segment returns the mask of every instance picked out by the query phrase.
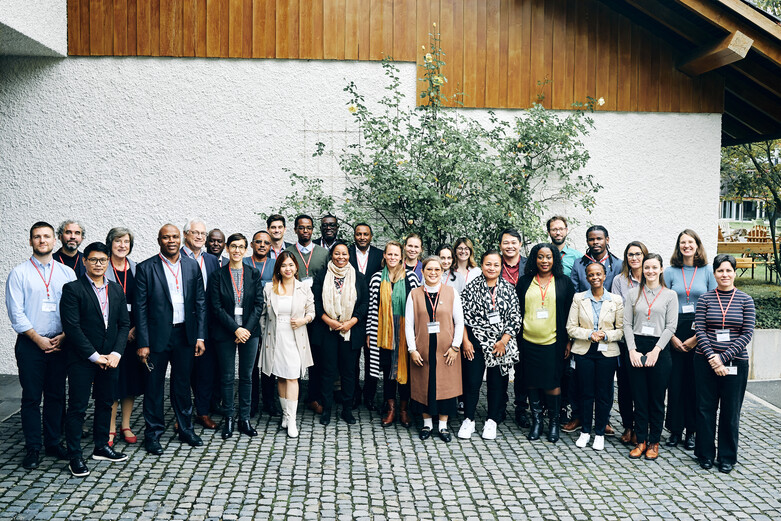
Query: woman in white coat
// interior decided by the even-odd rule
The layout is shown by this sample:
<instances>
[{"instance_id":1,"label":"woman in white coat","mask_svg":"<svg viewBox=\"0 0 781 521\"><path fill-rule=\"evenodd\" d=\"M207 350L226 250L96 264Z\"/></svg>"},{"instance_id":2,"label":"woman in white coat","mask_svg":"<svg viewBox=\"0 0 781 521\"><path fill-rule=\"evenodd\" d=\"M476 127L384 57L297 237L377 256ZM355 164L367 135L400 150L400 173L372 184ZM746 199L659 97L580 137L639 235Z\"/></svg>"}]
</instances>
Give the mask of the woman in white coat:
<instances>
[{"instance_id":1,"label":"woman in white coat","mask_svg":"<svg viewBox=\"0 0 781 521\"><path fill-rule=\"evenodd\" d=\"M314 297L310 287L297 280L298 264L294 256L290 252L284 251L277 257L271 284L267 284L264 289L264 300L266 305L263 317L263 338L261 360L261 369L264 374L277 376L280 401L283 413L281 427L286 428L289 437L297 437L296 414L299 390L298 379L303 376L307 368L313 365L313 360L306 325L312 322L315 316Z\"/></svg>"}]
</instances>

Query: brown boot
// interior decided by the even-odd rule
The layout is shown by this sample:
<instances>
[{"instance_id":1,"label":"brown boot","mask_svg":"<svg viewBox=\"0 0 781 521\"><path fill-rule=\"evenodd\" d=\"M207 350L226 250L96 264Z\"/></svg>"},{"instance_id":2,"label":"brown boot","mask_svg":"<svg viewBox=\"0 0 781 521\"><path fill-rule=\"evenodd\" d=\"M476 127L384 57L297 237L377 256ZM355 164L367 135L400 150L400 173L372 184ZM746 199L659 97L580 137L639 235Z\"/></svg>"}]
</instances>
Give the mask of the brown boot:
<instances>
[{"instance_id":1,"label":"brown boot","mask_svg":"<svg viewBox=\"0 0 781 521\"><path fill-rule=\"evenodd\" d=\"M646 451L646 442L641 442L636 445L634 449L631 450L629 457L633 459L637 459L644 455Z\"/></svg>"},{"instance_id":2,"label":"brown boot","mask_svg":"<svg viewBox=\"0 0 781 521\"><path fill-rule=\"evenodd\" d=\"M633 430L631 429L625 429L625 430L620 439L620 441L624 444L628 444L631 442L633 435Z\"/></svg>"},{"instance_id":3,"label":"brown boot","mask_svg":"<svg viewBox=\"0 0 781 521\"><path fill-rule=\"evenodd\" d=\"M645 453L645 458L648 460L654 460L658 458L659 452L659 443L652 443L654 444L649 444Z\"/></svg>"},{"instance_id":4,"label":"brown boot","mask_svg":"<svg viewBox=\"0 0 781 521\"><path fill-rule=\"evenodd\" d=\"M382 426L387 427L393 424L395 417L396 410L395 405L395 400L391 399L386 402L386 414L382 418Z\"/></svg>"},{"instance_id":5,"label":"brown boot","mask_svg":"<svg viewBox=\"0 0 781 521\"><path fill-rule=\"evenodd\" d=\"M400 403L400 412L399 419L400 423L403 427L408 428L411 426L411 420L410 415L408 411L408 401L402 400Z\"/></svg>"}]
</instances>

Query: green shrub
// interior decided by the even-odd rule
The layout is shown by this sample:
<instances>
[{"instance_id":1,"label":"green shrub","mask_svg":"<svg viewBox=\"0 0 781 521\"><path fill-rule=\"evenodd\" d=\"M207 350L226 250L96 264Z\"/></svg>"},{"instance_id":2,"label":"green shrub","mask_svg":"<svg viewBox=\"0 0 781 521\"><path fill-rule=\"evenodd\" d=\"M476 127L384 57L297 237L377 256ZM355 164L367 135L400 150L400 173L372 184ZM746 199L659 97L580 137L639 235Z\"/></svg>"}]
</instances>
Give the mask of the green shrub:
<instances>
[{"instance_id":1,"label":"green shrub","mask_svg":"<svg viewBox=\"0 0 781 521\"><path fill-rule=\"evenodd\" d=\"M756 281L739 281L737 285L741 290L752 296L754 300L756 311L756 329L781 329L781 287Z\"/></svg>"}]
</instances>

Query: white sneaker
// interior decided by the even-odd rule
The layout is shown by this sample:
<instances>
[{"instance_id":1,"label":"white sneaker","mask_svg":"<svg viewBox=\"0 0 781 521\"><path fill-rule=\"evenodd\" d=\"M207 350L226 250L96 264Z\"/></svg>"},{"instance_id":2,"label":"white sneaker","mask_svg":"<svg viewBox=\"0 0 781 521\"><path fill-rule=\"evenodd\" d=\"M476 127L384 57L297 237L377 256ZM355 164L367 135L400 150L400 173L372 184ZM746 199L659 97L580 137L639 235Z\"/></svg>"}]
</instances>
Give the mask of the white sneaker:
<instances>
[{"instance_id":1,"label":"white sneaker","mask_svg":"<svg viewBox=\"0 0 781 521\"><path fill-rule=\"evenodd\" d=\"M604 436L602 436L596 435L592 446L594 450L600 451L604 450Z\"/></svg>"},{"instance_id":2,"label":"white sneaker","mask_svg":"<svg viewBox=\"0 0 781 521\"><path fill-rule=\"evenodd\" d=\"M484 439L491 440L496 439L497 433L496 435L497 423L493 420L490 419L485 422L483 431L482 432L482 438Z\"/></svg>"},{"instance_id":3,"label":"white sneaker","mask_svg":"<svg viewBox=\"0 0 781 521\"><path fill-rule=\"evenodd\" d=\"M577 447L581 448L585 448L588 444L590 440L590 434L586 433L581 433L578 439L575 443Z\"/></svg>"},{"instance_id":4,"label":"white sneaker","mask_svg":"<svg viewBox=\"0 0 781 521\"><path fill-rule=\"evenodd\" d=\"M457 435L461 439L470 439L475 430L475 421L468 419L464 419L460 428Z\"/></svg>"}]
</instances>

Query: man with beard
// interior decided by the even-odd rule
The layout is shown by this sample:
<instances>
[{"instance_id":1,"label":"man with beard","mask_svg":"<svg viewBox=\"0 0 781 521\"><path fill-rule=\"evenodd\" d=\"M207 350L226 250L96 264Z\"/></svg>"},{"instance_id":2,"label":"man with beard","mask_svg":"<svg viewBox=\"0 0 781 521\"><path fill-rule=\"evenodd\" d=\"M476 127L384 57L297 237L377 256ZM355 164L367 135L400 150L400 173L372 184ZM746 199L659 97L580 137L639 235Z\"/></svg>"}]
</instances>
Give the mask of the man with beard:
<instances>
[{"instance_id":1,"label":"man with beard","mask_svg":"<svg viewBox=\"0 0 781 521\"><path fill-rule=\"evenodd\" d=\"M329 250L330 251L337 239L339 225L336 217L330 214L327 214L321 218L321 226L320 224L321 237L312 241L315 243Z\"/></svg>"},{"instance_id":2,"label":"man with beard","mask_svg":"<svg viewBox=\"0 0 781 521\"><path fill-rule=\"evenodd\" d=\"M15 349L19 378L22 389L21 412L22 429L24 434L26 454L22 464L26 470L37 468L40 462L39 454L42 447L42 420L40 404L43 397L43 444L46 454L59 459L66 459L67 453L60 443L62 431L65 396L66 367L63 346L64 335L60 315L60 302L63 285L76 279L76 273L63 263L53 262L52 251L55 244L54 228L46 222L38 222L31 227L29 243L33 251L31 258L12 269L7 279L5 296L8 315L14 331L18 334Z\"/></svg>"},{"instance_id":3,"label":"man with beard","mask_svg":"<svg viewBox=\"0 0 781 521\"><path fill-rule=\"evenodd\" d=\"M286 221L283 215L277 214L272 214L266 219L267 230L271 238L271 244L269 253L269 257L274 260L275 260L282 251L292 246L293 245L284 241L284 237L286 229Z\"/></svg>"},{"instance_id":4,"label":"man with beard","mask_svg":"<svg viewBox=\"0 0 781 521\"><path fill-rule=\"evenodd\" d=\"M58 238L63 246L53 254L54 259L74 270L77 276L80 277L85 273L85 267L82 261L82 254L77 250L85 237L84 227L78 222L74 220L67 220L59 225L57 232Z\"/></svg>"},{"instance_id":5,"label":"man with beard","mask_svg":"<svg viewBox=\"0 0 781 521\"><path fill-rule=\"evenodd\" d=\"M570 277L572 267L576 261L582 257L582 253L565 245L568 232L568 227L566 217L555 215L548 220L546 224L548 233L552 243L558 248L562 262L564 275Z\"/></svg>"},{"instance_id":6,"label":"man with beard","mask_svg":"<svg viewBox=\"0 0 781 521\"><path fill-rule=\"evenodd\" d=\"M209 232L206 243L206 251L217 258L218 260L219 267L223 267L229 263L229 258L222 256L225 246L225 234L219 229L215 228Z\"/></svg>"}]
</instances>

